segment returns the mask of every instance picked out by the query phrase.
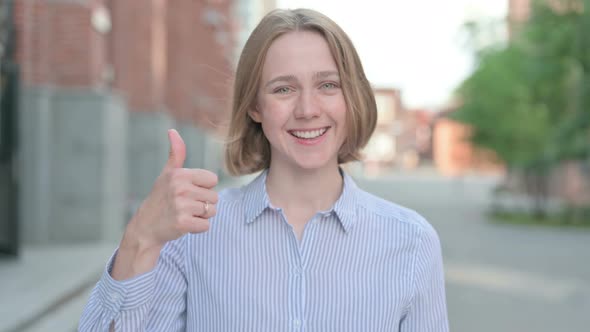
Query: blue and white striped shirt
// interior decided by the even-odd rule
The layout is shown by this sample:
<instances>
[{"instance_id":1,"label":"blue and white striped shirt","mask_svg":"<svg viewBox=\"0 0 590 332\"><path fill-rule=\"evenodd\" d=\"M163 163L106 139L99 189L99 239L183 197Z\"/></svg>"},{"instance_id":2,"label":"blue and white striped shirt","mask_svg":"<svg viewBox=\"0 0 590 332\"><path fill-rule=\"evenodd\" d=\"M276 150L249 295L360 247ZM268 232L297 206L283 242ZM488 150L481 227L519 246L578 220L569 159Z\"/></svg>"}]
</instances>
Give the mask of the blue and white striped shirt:
<instances>
[{"instance_id":1,"label":"blue and white striped shirt","mask_svg":"<svg viewBox=\"0 0 590 332\"><path fill-rule=\"evenodd\" d=\"M163 248L156 269L126 281L115 281L110 276L111 260L91 296L82 316L79 330L84 331L108 331L111 321L115 321L115 331L367 331L440 332L448 330L441 249L437 234L428 222L415 212L376 197L358 188L352 179L345 174L342 194L331 210L319 212L306 224L302 241L298 240L281 209L272 207L265 189L266 171L242 188L221 191L216 214L207 233L189 234L169 243Z\"/></svg>"}]
</instances>

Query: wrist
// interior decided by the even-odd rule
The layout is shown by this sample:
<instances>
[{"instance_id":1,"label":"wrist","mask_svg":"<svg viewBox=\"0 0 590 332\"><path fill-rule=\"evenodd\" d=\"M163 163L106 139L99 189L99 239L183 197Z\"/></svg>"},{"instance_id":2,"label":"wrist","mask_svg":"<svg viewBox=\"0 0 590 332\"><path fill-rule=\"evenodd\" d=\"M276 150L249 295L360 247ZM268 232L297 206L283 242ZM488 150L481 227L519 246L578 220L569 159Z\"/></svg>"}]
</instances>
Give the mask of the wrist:
<instances>
[{"instance_id":1,"label":"wrist","mask_svg":"<svg viewBox=\"0 0 590 332\"><path fill-rule=\"evenodd\" d=\"M150 231L144 229L147 228L142 226L137 214L129 221L129 222L125 230L120 246L122 249L135 251L139 252L143 252L157 250L159 251L165 244L159 242L156 238L150 236Z\"/></svg>"},{"instance_id":2,"label":"wrist","mask_svg":"<svg viewBox=\"0 0 590 332\"><path fill-rule=\"evenodd\" d=\"M138 233L134 223L130 222L124 234L117 253L111 274L115 280L125 280L150 271L155 268L163 245L156 242Z\"/></svg>"}]
</instances>

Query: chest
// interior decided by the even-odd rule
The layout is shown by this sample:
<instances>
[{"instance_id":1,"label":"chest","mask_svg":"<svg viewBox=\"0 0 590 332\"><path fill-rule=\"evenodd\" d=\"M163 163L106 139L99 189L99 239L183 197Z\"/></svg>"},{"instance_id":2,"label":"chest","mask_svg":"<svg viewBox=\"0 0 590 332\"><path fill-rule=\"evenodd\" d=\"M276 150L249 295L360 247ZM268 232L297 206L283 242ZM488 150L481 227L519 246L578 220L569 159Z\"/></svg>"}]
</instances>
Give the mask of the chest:
<instances>
[{"instance_id":1,"label":"chest","mask_svg":"<svg viewBox=\"0 0 590 332\"><path fill-rule=\"evenodd\" d=\"M314 331L366 331L370 330L395 331L411 295L411 274L408 270L408 250L383 242L380 236L371 232L344 233L337 223L316 222L312 220L306 227L303 239L298 241L294 233L283 226L274 224L278 228L252 233L248 229L239 235L212 239L197 250L207 252L202 255L195 255L190 264L188 303L194 314L186 319L214 319L219 330L248 330L248 326L255 330L300 330L304 328Z\"/></svg>"}]
</instances>

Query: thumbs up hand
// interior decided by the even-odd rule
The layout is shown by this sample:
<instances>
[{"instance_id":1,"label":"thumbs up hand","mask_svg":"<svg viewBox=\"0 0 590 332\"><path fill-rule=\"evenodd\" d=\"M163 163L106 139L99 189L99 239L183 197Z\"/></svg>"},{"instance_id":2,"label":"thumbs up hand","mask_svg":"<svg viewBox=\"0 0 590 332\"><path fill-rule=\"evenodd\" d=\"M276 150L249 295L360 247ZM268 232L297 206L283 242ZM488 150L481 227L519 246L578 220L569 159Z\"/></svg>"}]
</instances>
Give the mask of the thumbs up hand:
<instances>
[{"instance_id":1,"label":"thumbs up hand","mask_svg":"<svg viewBox=\"0 0 590 332\"><path fill-rule=\"evenodd\" d=\"M215 205L218 199L217 193L213 189L218 181L217 176L212 172L201 169L189 169L183 168L186 157L186 145L177 131L172 129L168 133L170 144L170 151L168 160L161 173L157 179L150 194L140 207L133 221L137 223L138 235L144 237L145 241L163 245L167 242L178 238L187 233L199 233L209 230L209 218L215 215Z\"/></svg>"},{"instance_id":2,"label":"thumbs up hand","mask_svg":"<svg viewBox=\"0 0 590 332\"><path fill-rule=\"evenodd\" d=\"M186 157L186 146L178 132L172 129L167 132L170 143L170 150L169 157L162 171L156 180L150 193L129 223L122 239L112 272L113 278L122 280L150 270L155 266L161 248L168 242L176 239L187 233L198 233L207 231L209 227L208 218L215 216L218 196L213 189L218 181L216 174L202 169L191 169L183 168Z\"/></svg>"}]
</instances>

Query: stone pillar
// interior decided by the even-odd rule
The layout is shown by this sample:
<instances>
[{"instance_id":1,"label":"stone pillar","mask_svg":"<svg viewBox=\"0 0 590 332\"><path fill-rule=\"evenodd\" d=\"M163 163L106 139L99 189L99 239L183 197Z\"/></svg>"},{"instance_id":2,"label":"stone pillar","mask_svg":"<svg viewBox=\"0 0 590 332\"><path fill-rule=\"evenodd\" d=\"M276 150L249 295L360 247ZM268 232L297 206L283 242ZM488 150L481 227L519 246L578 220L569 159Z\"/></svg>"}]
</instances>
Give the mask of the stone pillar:
<instances>
[{"instance_id":1,"label":"stone pillar","mask_svg":"<svg viewBox=\"0 0 590 332\"><path fill-rule=\"evenodd\" d=\"M86 90L59 89L47 87L23 88L22 98L20 138L21 146L19 179L22 186L20 202L22 237L25 243L43 244L73 242L115 240L120 237L125 221L126 197L126 145L127 113L123 103L119 98L107 92Z\"/></svg>"}]
</instances>

